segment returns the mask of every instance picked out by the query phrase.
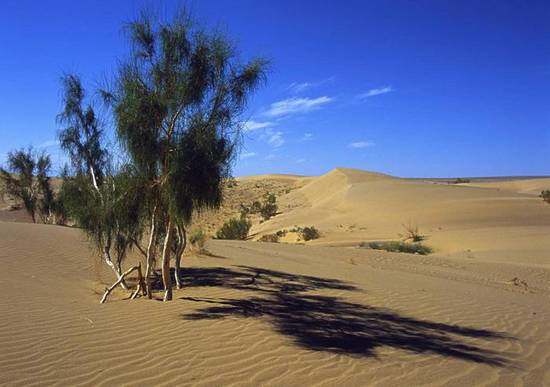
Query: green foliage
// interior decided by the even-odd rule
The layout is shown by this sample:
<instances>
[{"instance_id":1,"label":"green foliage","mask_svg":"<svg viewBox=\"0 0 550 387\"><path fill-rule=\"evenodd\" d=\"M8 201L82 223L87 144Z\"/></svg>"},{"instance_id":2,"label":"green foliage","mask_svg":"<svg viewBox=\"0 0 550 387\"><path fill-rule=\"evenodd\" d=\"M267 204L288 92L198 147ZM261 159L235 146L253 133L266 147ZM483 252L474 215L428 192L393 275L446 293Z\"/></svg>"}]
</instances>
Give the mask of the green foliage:
<instances>
[{"instance_id":1,"label":"green foliage","mask_svg":"<svg viewBox=\"0 0 550 387\"><path fill-rule=\"evenodd\" d=\"M236 219L238 218L232 218L224 223L222 227L217 231L216 236L217 239L243 240L247 238L251 223L245 218Z\"/></svg>"},{"instance_id":2,"label":"green foliage","mask_svg":"<svg viewBox=\"0 0 550 387\"><path fill-rule=\"evenodd\" d=\"M259 239L260 242L262 242L277 243L279 240L279 235L276 233L272 233L274 234L268 234L262 235Z\"/></svg>"},{"instance_id":3,"label":"green foliage","mask_svg":"<svg viewBox=\"0 0 550 387\"><path fill-rule=\"evenodd\" d=\"M453 184L461 184L470 183L470 179L460 178L458 178L453 181Z\"/></svg>"},{"instance_id":4,"label":"green foliage","mask_svg":"<svg viewBox=\"0 0 550 387\"><path fill-rule=\"evenodd\" d=\"M52 188L49 173L51 166L51 161L49 156L43 153L37 154L30 148L27 150L22 149L8 153L8 169L0 168L0 179L3 183L5 192L14 199L21 201L27 212L35 223L37 212L43 223L52 223L63 219L63 208L60 202L56 198Z\"/></svg>"},{"instance_id":5,"label":"green foliage","mask_svg":"<svg viewBox=\"0 0 550 387\"><path fill-rule=\"evenodd\" d=\"M389 241L387 242L365 242L361 243L360 247L364 247L377 250L383 250L391 252L400 252L405 253L425 255L429 254L434 251L429 247L420 243L409 243L401 241Z\"/></svg>"},{"instance_id":6,"label":"green foliage","mask_svg":"<svg viewBox=\"0 0 550 387\"><path fill-rule=\"evenodd\" d=\"M276 203L276 196L271 193L266 196L266 197L264 202L259 211L264 221L268 220L272 217L276 215L278 210L278 207Z\"/></svg>"},{"instance_id":7,"label":"green foliage","mask_svg":"<svg viewBox=\"0 0 550 387\"><path fill-rule=\"evenodd\" d=\"M262 207L262 204L258 201L257 200L253 202L250 207L250 213L255 214L260 212Z\"/></svg>"},{"instance_id":8,"label":"green foliage","mask_svg":"<svg viewBox=\"0 0 550 387\"><path fill-rule=\"evenodd\" d=\"M411 222L410 222L406 224L402 224L402 225L406 232L403 236L403 240L405 241L420 242L425 240L426 236L420 233L418 225L415 224Z\"/></svg>"},{"instance_id":9,"label":"green foliage","mask_svg":"<svg viewBox=\"0 0 550 387\"><path fill-rule=\"evenodd\" d=\"M319 231L313 226L308 226L310 227L304 227L301 231L301 236L304 241L308 241L310 240L317 239L321 236L320 235Z\"/></svg>"},{"instance_id":10,"label":"green foliage","mask_svg":"<svg viewBox=\"0 0 550 387\"><path fill-rule=\"evenodd\" d=\"M546 202L550 204L550 190L543 190L541 193L540 197Z\"/></svg>"}]
</instances>

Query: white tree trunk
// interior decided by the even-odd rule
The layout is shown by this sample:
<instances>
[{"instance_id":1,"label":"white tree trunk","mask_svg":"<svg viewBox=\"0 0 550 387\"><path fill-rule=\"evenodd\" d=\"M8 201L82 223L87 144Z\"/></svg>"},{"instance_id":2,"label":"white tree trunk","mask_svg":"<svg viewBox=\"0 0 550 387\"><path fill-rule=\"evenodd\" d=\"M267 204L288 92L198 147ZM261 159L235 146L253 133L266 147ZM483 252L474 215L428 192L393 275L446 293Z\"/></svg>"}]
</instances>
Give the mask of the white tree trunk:
<instances>
[{"instance_id":1,"label":"white tree trunk","mask_svg":"<svg viewBox=\"0 0 550 387\"><path fill-rule=\"evenodd\" d=\"M175 256L175 277L177 289L181 289L182 285L180 275L180 267L181 259L185 250L187 241L186 238L186 232L183 226L178 225L177 228L178 240L178 244Z\"/></svg>"},{"instance_id":2,"label":"white tree trunk","mask_svg":"<svg viewBox=\"0 0 550 387\"><path fill-rule=\"evenodd\" d=\"M109 249L105 247L104 254L104 259L107 264L113 271L118 279L120 279L122 275L121 269L114 264L110 256ZM125 290L128 290L128 287L123 278L120 283L121 287Z\"/></svg>"},{"instance_id":3,"label":"white tree trunk","mask_svg":"<svg viewBox=\"0 0 550 387\"><path fill-rule=\"evenodd\" d=\"M153 264L154 256L154 243L156 236L155 220L156 206L151 219L151 227L150 231L149 240L146 253L146 265L145 278L147 295L150 300L152 297L151 273Z\"/></svg>"},{"instance_id":4,"label":"white tree trunk","mask_svg":"<svg viewBox=\"0 0 550 387\"><path fill-rule=\"evenodd\" d=\"M170 273L170 253L173 234L173 229L171 221L168 221L167 229L163 247L162 256L162 276L165 293L164 297L164 301L168 301L172 300L172 287Z\"/></svg>"}]
</instances>

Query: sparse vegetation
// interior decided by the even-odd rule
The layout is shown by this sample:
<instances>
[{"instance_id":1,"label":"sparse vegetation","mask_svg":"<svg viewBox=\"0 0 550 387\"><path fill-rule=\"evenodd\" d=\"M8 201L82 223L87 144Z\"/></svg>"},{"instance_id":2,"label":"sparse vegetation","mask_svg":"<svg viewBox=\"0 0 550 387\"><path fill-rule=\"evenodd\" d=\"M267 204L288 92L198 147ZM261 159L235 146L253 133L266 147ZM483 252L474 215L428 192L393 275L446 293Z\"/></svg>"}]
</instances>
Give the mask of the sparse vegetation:
<instances>
[{"instance_id":1,"label":"sparse vegetation","mask_svg":"<svg viewBox=\"0 0 550 387\"><path fill-rule=\"evenodd\" d=\"M304 227L301 231L301 236L304 241L307 241L317 239L321 236L318 230L313 226L308 226L310 227Z\"/></svg>"},{"instance_id":2,"label":"sparse vegetation","mask_svg":"<svg viewBox=\"0 0 550 387\"><path fill-rule=\"evenodd\" d=\"M470 179L462 178L458 178L456 179L451 183L456 184L463 184L470 183L471 181Z\"/></svg>"},{"instance_id":3,"label":"sparse vegetation","mask_svg":"<svg viewBox=\"0 0 550 387\"><path fill-rule=\"evenodd\" d=\"M420 243L409 243L401 241L385 241L383 242L364 242L360 244L360 247L373 249L378 250L384 250L390 252L399 252L413 254L425 255L429 254L434 251L429 247Z\"/></svg>"},{"instance_id":4,"label":"sparse vegetation","mask_svg":"<svg viewBox=\"0 0 550 387\"><path fill-rule=\"evenodd\" d=\"M260 242L279 243L279 235L276 233L272 233L274 234L268 234L262 235L259 239Z\"/></svg>"},{"instance_id":5,"label":"sparse vegetation","mask_svg":"<svg viewBox=\"0 0 550 387\"><path fill-rule=\"evenodd\" d=\"M63 224L65 220L64 208L61 203L55 195L51 183L51 179L49 175L51 168L51 161L49 156L44 153L37 154L30 147L28 150L22 149L8 153L7 165L6 169L0 167L0 180L3 184L2 195L6 194L22 204L34 223L36 223L37 214L43 223Z\"/></svg>"},{"instance_id":6,"label":"sparse vegetation","mask_svg":"<svg viewBox=\"0 0 550 387\"><path fill-rule=\"evenodd\" d=\"M421 242L426 239L426 236L420 233L418 225L415 224L411 222L410 222L406 224L402 224L402 225L406 232L402 237L403 237L403 241Z\"/></svg>"},{"instance_id":7,"label":"sparse vegetation","mask_svg":"<svg viewBox=\"0 0 550 387\"><path fill-rule=\"evenodd\" d=\"M243 217L239 218L233 218L225 222L221 228L217 231L216 235L216 239L239 240L244 240L248 237L248 232L251 226L251 224L249 220Z\"/></svg>"},{"instance_id":8,"label":"sparse vegetation","mask_svg":"<svg viewBox=\"0 0 550 387\"><path fill-rule=\"evenodd\" d=\"M199 253L204 252L204 248L207 238L206 234L204 232L201 228L197 228L199 229L196 229L191 233L189 237L189 241L191 244Z\"/></svg>"},{"instance_id":9,"label":"sparse vegetation","mask_svg":"<svg viewBox=\"0 0 550 387\"><path fill-rule=\"evenodd\" d=\"M545 202L550 204L550 190L543 190L540 196Z\"/></svg>"},{"instance_id":10,"label":"sparse vegetation","mask_svg":"<svg viewBox=\"0 0 550 387\"><path fill-rule=\"evenodd\" d=\"M276 196L271 193L267 195L265 200L263 204L260 209L260 213L264 221L268 220L272 217L276 215L278 210L278 207L276 203Z\"/></svg>"}]
</instances>

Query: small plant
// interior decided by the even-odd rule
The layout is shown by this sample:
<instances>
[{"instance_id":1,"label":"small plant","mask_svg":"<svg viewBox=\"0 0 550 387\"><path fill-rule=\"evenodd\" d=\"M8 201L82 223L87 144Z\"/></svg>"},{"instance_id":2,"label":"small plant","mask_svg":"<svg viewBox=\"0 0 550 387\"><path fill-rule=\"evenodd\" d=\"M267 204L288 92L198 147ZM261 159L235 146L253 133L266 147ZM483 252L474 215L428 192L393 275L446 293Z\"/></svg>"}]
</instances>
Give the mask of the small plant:
<instances>
[{"instance_id":1,"label":"small plant","mask_svg":"<svg viewBox=\"0 0 550 387\"><path fill-rule=\"evenodd\" d=\"M301 230L300 234L303 240L306 241L317 239L321 236L320 235L319 231L313 226L309 226L311 227L305 227Z\"/></svg>"},{"instance_id":2,"label":"small plant","mask_svg":"<svg viewBox=\"0 0 550 387\"><path fill-rule=\"evenodd\" d=\"M266 197L266 199L264 203L261 207L260 209L260 213L264 221L269 220L269 219L277 214L278 207L276 203L276 197L275 195L270 193Z\"/></svg>"},{"instance_id":3,"label":"small plant","mask_svg":"<svg viewBox=\"0 0 550 387\"><path fill-rule=\"evenodd\" d=\"M251 205L249 209L250 213L255 214L260 212L262 207L262 204L258 201L254 201Z\"/></svg>"},{"instance_id":4,"label":"small plant","mask_svg":"<svg viewBox=\"0 0 550 387\"><path fill-rule=\"evenodd\" d=\"M420 242L425 240L426 236L420 233L418 225L414 224L411 222L407 223L409 224L402 224L402 225L406 232L403 236L403 240L405 241Z\"/></svg>"},{"instance_id":5,"label":"small plant","mask_svg":"<svg viewBox=\"0 0 550 387\"><path fill-rule=\"evenodd\" d=\"M399 252L413 254L425 255L429 254L433 252L432 248L429 247L420 243L409 243L401 241L390 241L386 242L364 242L359 245L363 248L368 248L378 250L384 250L390 252Z\"/></svg>"},{"instance_id":6,"label":"small plant","mask_svg":"<svg viewBox=\"0 0 550 387\"><path fill-rule=\"evenodd\" d=\"M203 230L201 228L197 228L199 229L194 230L189 237L189 242L196 248L198 252L203 252L207 237Z\"/></svg>"},{"instance_id":7,"label":"small plant","mask_svg":"<svg viewBox=\"0 0 550 387\"><path fill-rule=\"evenodd\" d=\"M458 178L454 180L453 184L463 184L470 183L470 179L460 178Z\"/></svg>"},{"instance_id":8,"label":"small plant","mask_svg":"<svg viewBox=\"0 0 550 387\"><path fill-rule=\"evenodd\" d=\"M272 233L274 234L268 234L262 235L259 239L260 242L279 243L279 235L276 233Z\"/></svg>"},{"instance_id":9,"label":"small plant","mask_svg":"<svg viewBox=\"0 0 550 387\"><path fill-rule=\"evenodd\" d=\"M545 202L550 204L550 190L543 190L540 196Z\"/></svg>"},{"instance_id":10,"label":"small plant","mask_svg":"<svg viewBox=\"0 0 550 387\"><path fill-rule=\"evenodd\" d=\"M239 218L233 218L225 222L221 228L217 231L216 235L216 239L242 240L246 239L251 225L250 221L243 217Z\"/></svg>"}]
</instances>

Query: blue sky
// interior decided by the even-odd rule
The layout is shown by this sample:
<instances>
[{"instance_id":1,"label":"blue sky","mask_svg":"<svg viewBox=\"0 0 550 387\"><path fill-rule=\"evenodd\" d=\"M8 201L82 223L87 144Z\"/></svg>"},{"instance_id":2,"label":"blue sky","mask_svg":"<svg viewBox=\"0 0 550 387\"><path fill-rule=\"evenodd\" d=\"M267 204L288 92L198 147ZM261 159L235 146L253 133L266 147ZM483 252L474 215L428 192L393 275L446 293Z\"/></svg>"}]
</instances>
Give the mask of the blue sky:
<instances>
[{"instance_id":1,"label":"blue sky","mask_svg":"<svg viewBox=\"0 0 550 387\"><path fill-rule=\"evenodd\" d=\"M235 175L270 173L320 174L339 166L379 171L406 177L432 176L550 175L550 3L543 1L276 1L202 0L189 3L192 12L205 25L223 28L237 42L243 60L259 54L272 60L268 83L257 93L244 119L248 120L243 150L234 170ZM146 2L132 1L53 1L3 0L0 15L0 157L13 148L32 145L51 152L57 162L63 161L54 142L58 128L54 118L61 108L59 77L66 71L80 73L89 89L116 67L117 59L125 55L127 47L121 29L123 23L133 18ZM162 8L169 14L177 3L165 1Z\"/></svg>"}]
</instances>

